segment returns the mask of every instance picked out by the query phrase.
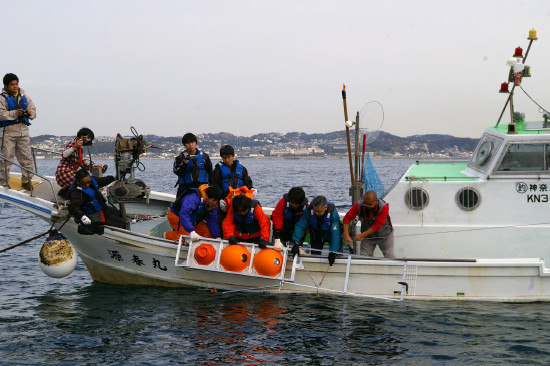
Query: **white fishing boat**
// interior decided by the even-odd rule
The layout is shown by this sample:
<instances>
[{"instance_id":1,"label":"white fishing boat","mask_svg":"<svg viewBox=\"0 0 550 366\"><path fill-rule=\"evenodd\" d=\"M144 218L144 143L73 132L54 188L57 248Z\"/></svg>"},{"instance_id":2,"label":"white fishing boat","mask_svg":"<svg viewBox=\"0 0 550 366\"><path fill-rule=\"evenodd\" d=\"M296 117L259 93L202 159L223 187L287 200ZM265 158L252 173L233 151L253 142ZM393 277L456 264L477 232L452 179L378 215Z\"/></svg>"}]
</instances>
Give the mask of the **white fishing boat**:
<instances>
[{"instance_id":1,"label":"white fishing boat","mask_svg":"<svg viewBox=\"0 0 550 366\"><path fill-rule=\"evenodd\" d=\"M528 38L530 42L525 56L516 53L510 62L509 82L502 85L501 91L508 94L510 123L498 123L485 131L470 161L418 162L409 168L387 193L383 199L391 204L391 218L394 229L396 259L372 258L342 253L330 267L326 255L306 255L294 258L267 248L262 250L253 244L231 245L222 240L205 239L189 243L183 237L178 244L163 238L163 232L171 230L166 218L167 210L175 196L150 191L145 183L134 177L132 164L142 147L139 143L127 145L115 158L120 179L107 189L109 201L120 206L126 215L135 218L127 230L106 226L103 235L80 235L73 219L67 220L66 203L57 200L55 179L37 176L31 192L20 190L20 174L11 173L10 189L0 188L0 199L26 210L58 228L73 245L94 280L105 283L165 286L189 286L219 291L257 291L343 294L396 300L474 300L522 302L550 300L550 226L546 216L550 192L550 113L544 113L542 121L528 122L514 110L513 91L529 73L524 63L536 33L531 31Z\"/></svg>"}]
</instances>

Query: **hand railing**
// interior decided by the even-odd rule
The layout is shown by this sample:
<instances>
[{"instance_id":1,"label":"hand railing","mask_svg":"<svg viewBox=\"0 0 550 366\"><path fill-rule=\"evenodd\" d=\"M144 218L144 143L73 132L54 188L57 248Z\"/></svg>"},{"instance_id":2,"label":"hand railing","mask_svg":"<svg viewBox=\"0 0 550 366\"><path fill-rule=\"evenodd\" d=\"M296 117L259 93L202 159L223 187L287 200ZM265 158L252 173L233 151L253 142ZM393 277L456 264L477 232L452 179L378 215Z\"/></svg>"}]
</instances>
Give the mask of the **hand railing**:
<instances>
[{"instance_id":1,"label":"hand railing","mask_svg":"<svg viewBox=\"0 0 550 366\"><path fill-rule=\"evenodd\" d=\"M35 169L35 171L32 171L12 161L1 155L0 154L0 159L2 160L18 167L23 171L25 171L40 178L49 183L50 186L52 191L53 197L57 206L59 207L59 203L57 199L57 197L52 181L44 176L43 174L39 173L38 172L36 166L36 159L35 161L34 156L33 154L33 158ZM6 174L5 174L7 182L9 182L9 173L6 168ZM32 182L32 178L31 181L31 197L32 195L32 188L33 190ZM1 168L5 169L5 165Z\"/></svg>"},{"instance_id":2,"label":"hand railing","mask_svg":"<svg viewBox=\"0 0 550 366\"><path fill-rule=\"evenodd\" d=\"M33 160L34 168L36 172L38 171L37 167L36 158L36 151L41 151L50 153L58 155L62 155L62 151L57 151L44 149L35 147L31 147L31 152Z\"/></svg>"}]
</instances>

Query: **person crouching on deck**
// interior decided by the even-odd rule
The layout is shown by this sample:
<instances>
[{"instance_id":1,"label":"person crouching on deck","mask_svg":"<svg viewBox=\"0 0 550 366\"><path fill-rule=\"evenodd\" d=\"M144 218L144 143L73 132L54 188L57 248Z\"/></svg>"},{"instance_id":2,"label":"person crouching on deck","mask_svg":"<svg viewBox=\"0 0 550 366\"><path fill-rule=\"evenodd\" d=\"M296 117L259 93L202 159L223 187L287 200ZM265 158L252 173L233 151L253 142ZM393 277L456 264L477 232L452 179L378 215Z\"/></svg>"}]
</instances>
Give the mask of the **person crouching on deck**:
<instances>
[{"instance_id":1,"label":"person crouching on deck","mask_svg":"<svg viewBox=\"0 0 550 366\"><path fill-rule=\"evenodd\" d=\"M284 250L283 244L289 242L292 238L296 224L302 216L304 211L308 206L308 201L302 187L293 187L281 198L272 213L271 218L273 225L274 249L280 251ZM305 233L299 242L303 244Z\"/></svg>"},{"instance_id":2,"label":"person crouching on deck","mask_svg":"<svg viewBox=\"0 0 550 366\"><path fill-rule=\"evenodd\" d=\"M259 202L244 195L238 195L233 198L232 203L228 210L227 216L223 222L223 229L224 237L228 240L230 244L236 244L239 242L257 243L263 249L268 243L270 236L270 222L269 218L263 211Z\"/></svg>"},{"instance_id":3,"label":"person crouching on deck","mask_svg":"<svg viewBox=\"0 0 550 366\"><path fill-rule=\"evenodd\" d=\"M178 240L181 235L189 235L192 241L198 241L200 237L213 238L220 238L220 233L217 212L218 203L221 197L221 193L218 188L207 184L203 184L197 188L191 188L183 192L181 196L178 196L170 208L168 215L168 220L174 231L165 232L165 238L171 240Z\"/></svg>"},{"instance_id":4,"label":"person crouching on deck","mask_svg":"<svg viewBox=\"0 0 550 366\"><path fill-rule=\"evenodd\" d=\"M98 189L109 184L115 180L113 176L107 176L95 179L91 177L88 171L84 169L81 169L76 172L74 181L68 189L68 193L70 201L68 209L71 215L84 225L89 225L96 224L113 226L121 228L126 228L126 222L121 216L120 211L113 207L107 206L106 200Z\"/></svg>"},{"instance_id":5,"label":"person crouching on deck","mask_svg":"<svg viewBox=\"0 0 550 366\"><path fill-rule=\"evenodd\" d=\"M296 223L294 232L292 238L293 247L292 248L292 254L302 254L299 242L309 227L310 241L311 247L318 250L312 250L311 254L320 254L326 241L330 244L330 252L328 258L330 266L334 263L336 256L336 252L341 251L341 243L339 215L334 204L330 202L323 196L316 196L312 201L308 209L305 210L300 220Z\"/></svg>"}]
</instances>

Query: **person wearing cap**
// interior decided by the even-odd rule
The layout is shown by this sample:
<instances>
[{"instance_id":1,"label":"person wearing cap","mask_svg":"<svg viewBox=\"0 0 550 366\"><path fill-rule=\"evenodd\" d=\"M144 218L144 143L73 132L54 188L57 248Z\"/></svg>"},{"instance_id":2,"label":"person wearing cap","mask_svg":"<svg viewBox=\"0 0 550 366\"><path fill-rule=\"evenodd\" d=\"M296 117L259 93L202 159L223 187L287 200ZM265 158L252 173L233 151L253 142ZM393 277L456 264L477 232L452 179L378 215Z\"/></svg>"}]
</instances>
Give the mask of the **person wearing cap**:
<instances>
[{"instance_id":1,"label":"person wearing cap","mask_svg":"<svg viewBox=\"0 0 550 366\"><path fill-rule=\"evenodd\" d=\"M1 94L0 101L0 154L9 161L0 158L0 186L10 188L9 184L10 178L9 174L14 157L17 157L17 161L23 168L21 178L22 188L31 192L32 187L31 178L32 180L33 162L31 152L29 129L30 121L36 118L36 107L31 99L19 85L19 79L14 73L8 73L3 78L4 87Z\"/></svg>"}]
</instances>

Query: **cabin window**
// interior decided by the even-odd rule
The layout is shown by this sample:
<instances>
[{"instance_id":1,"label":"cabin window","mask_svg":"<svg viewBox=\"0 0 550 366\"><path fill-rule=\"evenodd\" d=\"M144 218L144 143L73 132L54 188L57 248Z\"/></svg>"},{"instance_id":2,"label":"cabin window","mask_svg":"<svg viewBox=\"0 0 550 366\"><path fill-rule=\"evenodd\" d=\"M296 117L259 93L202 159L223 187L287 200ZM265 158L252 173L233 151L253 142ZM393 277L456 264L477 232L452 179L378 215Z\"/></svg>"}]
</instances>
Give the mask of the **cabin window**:
<instances>
[{"instance_id":1,"label":"cabin window","mask_svg":"<svg viewBox=\"0 0 550 366\"><path fill-rule=\"evenodd\" d=\"M456 197L456 202L459 207L464 210L469 211L476 209L480 203L480 196L478 192L474 188L470 187L464 187L457 192Z\"/></svg>"},{"instance_id":2,"label":"cabin window","mask_svg":"<svg viewBox=\"0 0 550 366\"><path fill-rule=\"evenodd\" d=\"M495 153L499 148L502 140L490 135L484 135L478 144L474 153L467 166L481 172L485 173L490 165Z\"/></svg>"},{"instance_id":3,"label":"cabin window","mask_svg":"<svg viewBox=\"0 0 550 366\"><path fill-rule=\"evenodd\" d=\"M405 202L407 206L411 209L416 210L421 210L428 205L429 197L427 193L424 189L419 187L411 187L407 192L405 196Z\"/></svg>"},{"instance_id":4,"label":"cabin window","mask_svg":"<svg viewBox=\"0 0 550 366\"><path fill-rule=\"evenodd\" d=\"M497 170L500 172L509 171L542 171L546 170L545 165L545 152L547 147L543 144L510 144Z\"/></svg>"}]
</instances>

